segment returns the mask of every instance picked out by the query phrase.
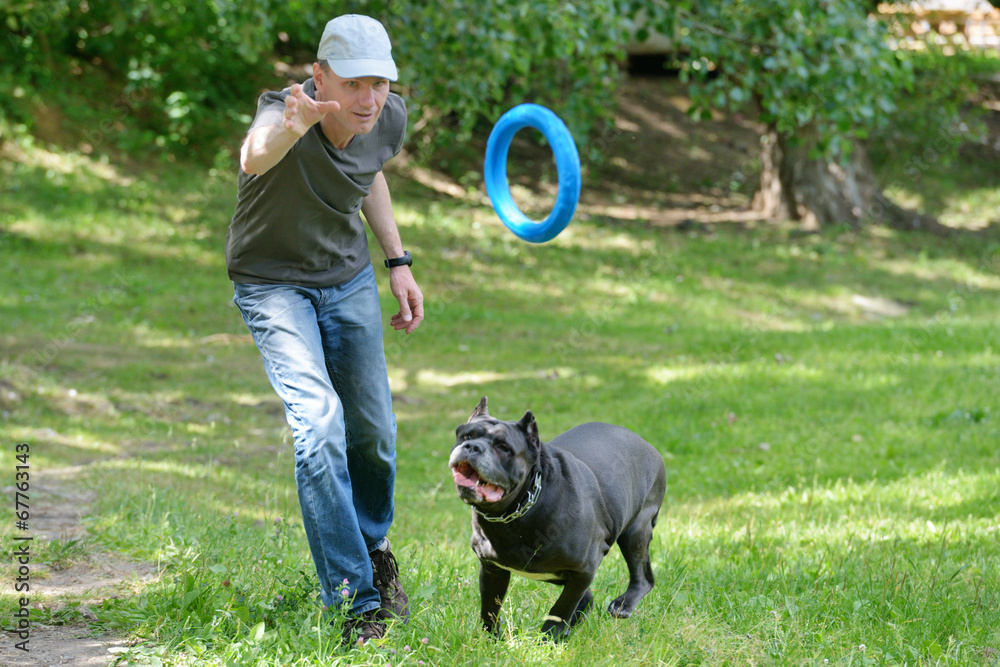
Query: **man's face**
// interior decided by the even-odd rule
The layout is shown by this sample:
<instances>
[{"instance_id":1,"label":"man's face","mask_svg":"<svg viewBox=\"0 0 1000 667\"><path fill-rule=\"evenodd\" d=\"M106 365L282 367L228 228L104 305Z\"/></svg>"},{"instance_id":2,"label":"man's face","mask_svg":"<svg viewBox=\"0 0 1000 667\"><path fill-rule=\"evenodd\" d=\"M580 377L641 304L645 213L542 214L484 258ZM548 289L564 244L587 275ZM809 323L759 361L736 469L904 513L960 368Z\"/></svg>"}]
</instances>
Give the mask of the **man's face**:
<instances>
[{"instance_id":1,"label":"man's face","mask_svg":"<svg viewBox=\"0 0 1000 667\"><path fill-rule=\"evenodd\" d=\"M389 80L379 77L364 77L352 79L345 79L317 65L314 68L317 100L333 100L340 104L340 110L327 114L323 121L324 128L328 133L332 132L338 139L345 141L358 134L366 134L372 131L380 115L390 90ZM341 141L334 141L339 145Z\"/></svg>"}]
</instances>

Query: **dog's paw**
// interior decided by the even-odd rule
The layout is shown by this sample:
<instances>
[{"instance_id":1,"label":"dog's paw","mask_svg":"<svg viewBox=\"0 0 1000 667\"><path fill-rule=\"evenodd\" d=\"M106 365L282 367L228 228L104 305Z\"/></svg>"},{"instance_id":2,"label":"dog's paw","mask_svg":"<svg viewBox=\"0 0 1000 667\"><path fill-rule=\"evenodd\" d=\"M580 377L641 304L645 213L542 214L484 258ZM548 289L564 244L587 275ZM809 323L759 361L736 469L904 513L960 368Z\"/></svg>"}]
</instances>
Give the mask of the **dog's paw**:
<instances>
[{"instance_id":1,"label":"dog's paw","mask_svg":"<svg viewBox=\"0 0 1000 667\"><path fill-rule=\"evenodd\" d=\"M628 618L632 615L634 604L630 604L626 595L623 595L611 602L608 608L609 614L614 617L623 619Z\"/></svg>"},{"instance_id":2,"label":"dog's paw","mask_svg":"<svg viewBox=\"0 0 1000 667\"><path fill-rule=\"evenodd\" d=\"M546 617L545 621L542 626L541 631L543 640L558 643L568 638L570 634L572 626L567 621L551 615Z\"/></svg>"}]
</instances>

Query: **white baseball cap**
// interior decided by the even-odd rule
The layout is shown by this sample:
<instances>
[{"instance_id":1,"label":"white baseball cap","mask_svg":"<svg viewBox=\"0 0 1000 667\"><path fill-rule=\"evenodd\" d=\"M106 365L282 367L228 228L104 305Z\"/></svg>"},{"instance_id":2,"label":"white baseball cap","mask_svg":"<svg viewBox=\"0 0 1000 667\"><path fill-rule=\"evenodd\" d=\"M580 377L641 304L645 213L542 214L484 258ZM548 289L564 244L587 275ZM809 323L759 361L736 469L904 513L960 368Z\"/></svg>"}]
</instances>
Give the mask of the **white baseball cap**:
<instances>
[{"instance_id":1,"label":"white baseball cap","mask_svg":"<svg viewBox=\"0 0 1000 667\"><path fill-rule=\"evenodd\" d=\"M391 54L391 44L387 33L381 22L366 16L350 14L337 17L327 23L316 55L319 61L326 61L337 76L348 79L375 76L393 81L397 80L398 73Z\"/></svg>"}]
</instances>

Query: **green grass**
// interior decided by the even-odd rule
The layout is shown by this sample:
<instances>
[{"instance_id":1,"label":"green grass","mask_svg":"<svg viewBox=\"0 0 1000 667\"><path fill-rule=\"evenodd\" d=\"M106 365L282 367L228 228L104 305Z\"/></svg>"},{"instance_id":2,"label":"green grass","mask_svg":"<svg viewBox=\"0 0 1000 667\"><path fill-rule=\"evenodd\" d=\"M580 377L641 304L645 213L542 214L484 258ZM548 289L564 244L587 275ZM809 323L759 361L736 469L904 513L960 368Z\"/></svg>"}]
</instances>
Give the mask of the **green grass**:
<instances>
[{"instance_id":1,"label":"green grass","mask_svg":"<svg viewBox=\"0 0 1000 667\"><path fill-rule=\"evenodd\" d=\"M384 647L345 652L318 606L315 577L298 515L289 431L231 299L223 261L223 242L235 188L228 172L160 166L134 173L80 157L31 152L0 164L0 253L5 261L0 307L0 434L11 478L14 442L30 442L32 471L81 466L79 483L96 491L85 541L41 547L44 561L64 564L106 550L157 563L163 574L140 590L94 603L94 629L122 632L134 641L122 664L219 665L436 664L755 665L997 665L1000 658L1000 349L1000 243L983 236L948 239L874 229L803 236L778 226L691 233L647 227L598 225L581 216L556 241L539 247L523 243L501 227L489 209L442 198L399 176L390 177L400 225L427 299L427 321L411 338L385 332L399 428L397 518L391 535L414 610L410 625L393 629ZM557 594L553 586L516 579L504 607L508 633L496 642L478 628L477 564L468 544L469 511L454 494L446 462L454 431L484 394L496 416L513 419L532 408L545 440L582 421L597 419L629 426L658 447L667 462L669 490L651 551L658 584L631 620L618 621L603 612L628 577L617 549L609 555L595 580L596 610L563 645L540 643L537 630ZM71 600L50 622L80 621ZM5 594L0 611L8 619L17 602ZM10 560L0 565L0 580L13 581ZM0 538L9 543L13 521L5 521Z\"/></svg>"}]
</instances>

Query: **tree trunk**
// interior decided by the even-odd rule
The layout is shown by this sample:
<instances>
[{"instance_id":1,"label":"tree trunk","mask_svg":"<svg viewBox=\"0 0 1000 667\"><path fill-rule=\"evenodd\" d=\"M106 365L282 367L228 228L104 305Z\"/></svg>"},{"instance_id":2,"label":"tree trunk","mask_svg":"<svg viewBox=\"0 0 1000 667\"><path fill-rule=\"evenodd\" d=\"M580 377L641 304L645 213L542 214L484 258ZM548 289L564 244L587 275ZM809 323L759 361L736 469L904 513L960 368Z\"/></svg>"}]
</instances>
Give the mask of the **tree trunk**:
<instances>
[{"instance_id":1,"label":"tree trunk","mask_svg":"<svg viewBox=\"0 0 1000 667\"><path fill-rule=\"evenodd\" d=\"M806 228L815 229L828 225L847 224L856 229L872 222L906 230L921 229L947 233L948 229L931 216L903 209L889 200L877 185L871 165L863 146L855 141L850 161L815 159L810 156L810 142L793 143L771 126L762 139L760 191L755 196L753 206L768 218L801 221Z\"/></svg>"}]
</instances>

